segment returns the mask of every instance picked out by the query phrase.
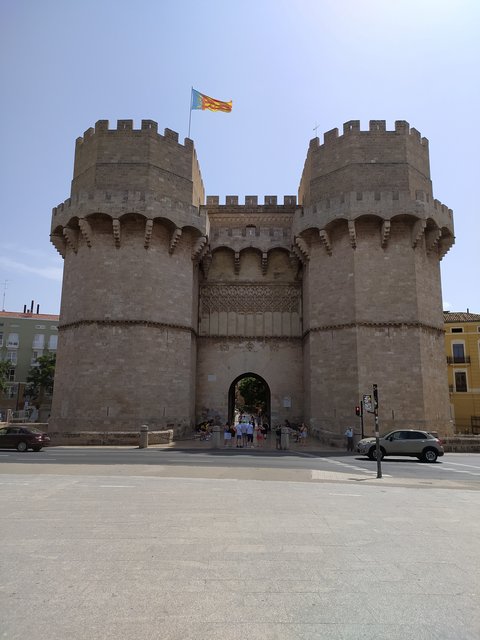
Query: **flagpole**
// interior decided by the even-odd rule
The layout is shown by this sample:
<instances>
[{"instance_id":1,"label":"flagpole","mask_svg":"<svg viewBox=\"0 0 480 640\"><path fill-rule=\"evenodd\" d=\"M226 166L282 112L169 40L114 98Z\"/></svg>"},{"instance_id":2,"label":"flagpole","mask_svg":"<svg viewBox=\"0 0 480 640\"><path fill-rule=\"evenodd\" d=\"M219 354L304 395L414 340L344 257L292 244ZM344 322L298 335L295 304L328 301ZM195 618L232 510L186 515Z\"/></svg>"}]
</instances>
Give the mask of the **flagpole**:
<instances>
[{"instance_id":1,"label":"flagpole","mask_svg":"<svg viewBox=\"0 0 480 640\"><path fill-rule=\"evenodd\" d=\"M190 138L191 122L192 105L193 101L193 85L191 88L191 97L189 115L189 119L188 134L188 138Z\"/></svg>"}]
</instances>

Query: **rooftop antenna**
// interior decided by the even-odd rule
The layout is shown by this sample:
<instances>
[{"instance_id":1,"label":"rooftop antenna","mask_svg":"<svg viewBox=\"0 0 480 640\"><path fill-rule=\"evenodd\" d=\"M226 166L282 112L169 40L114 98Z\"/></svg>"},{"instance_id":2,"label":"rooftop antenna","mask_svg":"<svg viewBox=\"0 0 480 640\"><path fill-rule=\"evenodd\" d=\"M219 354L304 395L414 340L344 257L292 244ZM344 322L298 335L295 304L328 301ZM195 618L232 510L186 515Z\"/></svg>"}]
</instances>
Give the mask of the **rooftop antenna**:
<instances>
[{"instance_id":1,"label":"rooftop antenna","mask_svg":"<svg viewBox=\"0 0 480 640\"><path fill-rule=\"evenodd\" d=\"M2 307L2 311L5 311L5 301L6 291L8 287L8 280L4 280L3 285L3 290L4 288L3 294Z\"/></svg>"}]
</instances>

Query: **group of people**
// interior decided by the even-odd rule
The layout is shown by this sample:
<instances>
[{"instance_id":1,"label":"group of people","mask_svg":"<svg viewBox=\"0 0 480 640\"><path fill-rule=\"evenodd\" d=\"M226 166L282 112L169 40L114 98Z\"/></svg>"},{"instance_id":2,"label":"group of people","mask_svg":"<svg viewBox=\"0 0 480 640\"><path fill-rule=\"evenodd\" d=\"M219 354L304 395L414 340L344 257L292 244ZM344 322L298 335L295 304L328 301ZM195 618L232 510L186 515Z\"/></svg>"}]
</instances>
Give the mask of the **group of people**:
<instances>
[{"instance_id":1,"label":"group of people","mask_svg":"<svg viewBox=\"0 0 480 640\"><path fill-rule=\"evenodd\" d=\"M269 429L268 424L258 420L252 416L248 419L240 418L239 422L235 424L226 423L224 429L224 447L249 448L253 448L255 440L258 447L262 447L263 443L267 436Z\"/></svg>"},{"instance_id":2,"label":"group of people","mask_svg":"<svg viewBox=\"0 0 480 640\"><path fill-rule=\"evenodd\" d=\"M224 429L224 446L228 447L245 448L262 447L267 439L270 430L268 423L262 421L257 419L253 416L246 418L240 416L238 422L234 424L226 423ZM308 432L305 422L296 428L292 427L286 419L284 426L289 429L289 435L294 436L294 441L302 446L306 444ZM282 449L282 444L281 440L282 432L282 427L280 424L275 427L276 445L276 449Z\"/></svg>"}]
</instances>

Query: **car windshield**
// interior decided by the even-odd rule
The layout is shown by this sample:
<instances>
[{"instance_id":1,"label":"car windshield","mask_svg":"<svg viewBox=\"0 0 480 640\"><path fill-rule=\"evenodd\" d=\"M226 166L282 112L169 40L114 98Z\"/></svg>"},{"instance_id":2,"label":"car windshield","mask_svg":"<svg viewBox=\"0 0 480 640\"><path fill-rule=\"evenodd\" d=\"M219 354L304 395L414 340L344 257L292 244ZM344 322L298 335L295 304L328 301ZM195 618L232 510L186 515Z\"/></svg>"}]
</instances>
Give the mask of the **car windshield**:
<instances>
[{"instance_id":1,"label":"car windshield","mask_svg":"<svg viewBox=\"0 0 480 640\"><path fill-rule=\"evenodd\" d=\"M25 431L32 433L42 433L42 431L37 428L29 428Z\"/></svg>"}]
</instances>

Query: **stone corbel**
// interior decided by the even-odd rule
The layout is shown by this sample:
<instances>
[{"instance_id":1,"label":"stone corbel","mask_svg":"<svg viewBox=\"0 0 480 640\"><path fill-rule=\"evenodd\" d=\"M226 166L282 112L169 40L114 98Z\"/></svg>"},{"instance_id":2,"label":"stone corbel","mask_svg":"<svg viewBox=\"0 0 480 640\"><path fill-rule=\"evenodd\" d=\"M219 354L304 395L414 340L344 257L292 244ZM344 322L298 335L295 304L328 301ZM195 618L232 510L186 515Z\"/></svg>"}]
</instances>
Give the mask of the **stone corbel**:
<instances>
[{"instance_id":1,"label":"stone corbel","mask_svg":"<svg viewBox=\"0 0 480 640\"><path fill-rule=\"evenodd\" d=\"M144 248L147 249L149 248L152 234L153 230L153 220L146 220L145 227L144 244Z\"/></svg>"},{"instance_id":2,"label":"stone corbel","mask_svg":"<svg viewBox=\"0 0 480 640\"><path fill-rule=\"evenodd\" d=\"M381 231L381 247L385 249L387 245L389 240L391 229L391 224L390 220L385 220L382 222Z\"/></svg>"},{"instance_id":3,"label":"stone corbel","mask_svg":"<svg viewBox=\"0 0 480 640\"><path fill-rule=\"evenodd\" d=\"M452 236L448 236L440 238L438 245L439 251L439 260L443 259L443 258L453 245L455 241L454 237Z\"/></svg>"},{"instance_id":4,"label":"stone corbel","mask_svg":"<svg viewBox=\"0 0 480 640\"><path fill-rule=\"evenodd\" d=\"M53 235L53 233L50 237L51 242L62 257L63 258L65 258L65 239L62 237L58 235Z\"/></svg>"},{"instance_id":5,"label":"stone corbel","mask_svg":"<svg viewBox=\"0 0 480 640\"><path fill-rule=\"evenodd\" d=\"M63 230L63 234L65 238L67 244L76 254L78 251L78 231L64 226Z\"/></svg>"},{"instance_id":6,"label":"stone corbel","mask_svg":"<svg viewBox=\"0 0 480 640\"><path fill-rule=\"evenodd\" d=\"M412 231L412 247L414 248L417 246L425 231L426 225L426 220L419 219L414 223Z\"/></svg>"},{"instance_id":7,"label":"stone corbel","mask_svg":"<svg viewBox=\"0 0 480 640\"><path fill-rule=\"evenodd\" d=\"M173 231L171 239L169 250L169 254L173 254L174 251L182 235L182 229L178 228L177 228Z\"/></svg>"},{"instance_id":8,"label":"stone corbel","mask_svg":"<svg viewBox=\"0 0 480 640\"><path fill-rule=\"evenodd\" d=\"M429 230L426 234L426 239L427 251L431 251L435 249L438 245L439 240L441 236L441 229L437 227Z\"/></svg>"},{"instance_id":9,"label":"stone corbel","mask_svg":"<svg viewBox=\"0 0 480 640\"><path fill-rule=\"evenodd\" d=\"M240 254L239 252L235 252L234 259L234 272L237 276L239 274L240 268Z\"/></svg>"},{"instance_id":10,"label":"stone corbel","mask_svg":"<svg viewBox=\"0 0 480 640\"><path fill-rule=\"evenodd\" d=\"M296 235L295 240L295 246L299 251L301 254L304 261L308 260L310 256L309 249L307 242L302 238Z\"/></svg>"},{"instance_id":11,"label":"stone corbel","mask_svg":"<svg viewBox=\"0 0 480 640\"><path fill-rule=\"evenodd\" d=\"M319 231L319 233L320 239L326 250L328 254L328 255L332 255L332 247L329 235L327 231L328 230L323 229Z\"/></svg>"},{"instance_id":12,"label":"stone corbel","mask_svg":"<svg viewBox=\"0 0 480 640\"><path fill-rule=\"evenodd\" d=\"M207 246L207 237L205 236L200 236L196 241L192 249L192 254L191 256L193 261L198 260L201 258L202 253Z\"/></svg>"},{"instance_id":13,"label":"stone corbel","mask_svg":"<svg viewBox=\"0 0 480 640\"><path fill-rule=\"evenodd\" d=\"M116 219L112 219L112 228L115 247L119 248L120 247L121 239L121 225L120 220L115 218Z\"/></svg>"},{"instance_id":14,"label":"stone corbel","mask_svg":"<svg viewBox=\"0 0 480 640\"><path fill-rule=\"evenodd\" d=\"M91 248L92 244L92 236L93 234L91 226L88 221L84 218L80 218L78 222L80 230L85 241L88 247Z\"/></svg>"},{"instance_id":15,"label":"stone corbel","mask_svg":"<svg viewBox=\"0 0 480 640\"><path fill-rule=\"evenodd\" d=\"M355 249L356 247L356 234L355 221L351 220L348 220L348 228L351 246Z\"/></svg>"}]
</instances>

